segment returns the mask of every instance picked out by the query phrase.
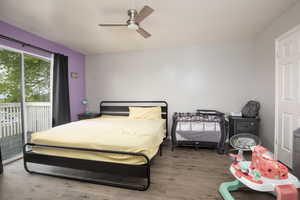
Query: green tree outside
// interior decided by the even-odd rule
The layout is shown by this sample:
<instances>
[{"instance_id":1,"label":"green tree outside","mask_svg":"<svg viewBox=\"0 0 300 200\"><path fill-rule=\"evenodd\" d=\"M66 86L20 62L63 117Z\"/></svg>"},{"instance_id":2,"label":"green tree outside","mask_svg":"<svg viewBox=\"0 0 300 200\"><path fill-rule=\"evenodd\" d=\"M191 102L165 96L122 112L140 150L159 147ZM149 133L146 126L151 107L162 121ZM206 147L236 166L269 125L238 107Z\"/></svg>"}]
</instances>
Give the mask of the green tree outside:
<instances>
[{"instance_id":1,"label":"green tree outside","mask_svg":"<svg viewBox=\"0 0 300 200\"><path fill-rule=\"evenodd\" d=\"M49 94L50 86L50 62L45 60L28 55L24 54L25 90L25 102L50 102L50 92ZM0 103L11 103L20 102L20 80L21 74L20 70L21 62L21 54L14 52L6 50L0 50Z\"/></svg>"}]
</instances>

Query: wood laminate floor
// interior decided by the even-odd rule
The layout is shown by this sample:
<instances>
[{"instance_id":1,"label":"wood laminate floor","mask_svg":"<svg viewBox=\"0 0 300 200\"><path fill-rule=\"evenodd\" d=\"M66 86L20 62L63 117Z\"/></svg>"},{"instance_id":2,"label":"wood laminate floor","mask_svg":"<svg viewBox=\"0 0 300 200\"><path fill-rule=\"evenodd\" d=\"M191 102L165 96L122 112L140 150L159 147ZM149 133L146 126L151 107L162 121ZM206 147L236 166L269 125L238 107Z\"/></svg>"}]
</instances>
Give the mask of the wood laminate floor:
<instances>
[{"instance_id":1,"label":"wood laminate floor","mask_svg":"<svg viewBox=\"0 0 300 200\"><path fill-rule=\"evenodd\" d=\"M0 200L78 200L76 199L85 200L203 200L222 199L218 193L218 187L222 182L234 180L228 169L230 162L227 156L223 155L218 155L214 150L198 149L200 150L178 148L172 153L169 146L164 146L163 157L157 157L154 164L151 169L152 184L148 190L143 192L85 183L50 177L40 175L28 174L24 169L22 160L17 161L4 167L4 174L0 175ZM235 199L248 200L270 200L275 198L268 194L249 191L234 192Z\"/></svg>"}]
</instances>

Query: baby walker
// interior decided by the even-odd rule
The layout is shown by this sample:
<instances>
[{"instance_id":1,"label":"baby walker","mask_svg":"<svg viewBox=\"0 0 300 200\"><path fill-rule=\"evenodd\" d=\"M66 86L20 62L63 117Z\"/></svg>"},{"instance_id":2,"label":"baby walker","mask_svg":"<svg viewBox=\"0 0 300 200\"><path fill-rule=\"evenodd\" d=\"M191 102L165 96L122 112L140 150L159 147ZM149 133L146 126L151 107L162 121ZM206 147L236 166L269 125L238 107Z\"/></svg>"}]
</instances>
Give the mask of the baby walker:
<instances>
[{"instance_id":1,"label":"baby walker","mask_svg":"<svg viewBox=\"0 0 300 200\"><path fill-rule=\"evenodd\" d=\"M230 167L230 171L236 179L235 181L222 183L219 188L220 193L225 200L235 200L230 193L231 191L235 191L242 187L247 187L253 190L263 192L269 192L277 196L277 200L298 200L298 192L297 188L300 188L300 184L297 178L293 175L288 172L288 168L279 162L273 159L271 153L265 148L259 145L253 147L249 142L249 137L247 145L244 141L243 145L240 141L234 142L230 141L231 145L235 148L239 150L238 155L230 154L230 157L234 160ZM252 151L252 161L248 161L244 160L242 151L248 148Z\"/></svg>"}]
</instances>

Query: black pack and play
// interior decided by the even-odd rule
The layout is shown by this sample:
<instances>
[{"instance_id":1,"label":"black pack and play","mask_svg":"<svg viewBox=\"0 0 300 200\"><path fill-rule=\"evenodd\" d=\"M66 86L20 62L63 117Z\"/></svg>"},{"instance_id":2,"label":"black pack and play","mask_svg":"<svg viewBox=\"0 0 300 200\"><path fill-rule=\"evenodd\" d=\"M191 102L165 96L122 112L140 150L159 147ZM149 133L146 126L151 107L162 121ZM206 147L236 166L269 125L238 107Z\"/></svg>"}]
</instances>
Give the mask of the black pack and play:
<instances>
[{"instance_id":1,"label":"black pack and play","mask_svg":"<svg viewBox=\"0 0 300 200\"><path fill-rule=\"evenodd\" d=\"M219 153L224 153L224 146L227 134L226 127L226 121L223 113L215 110L198 110L194 113L174 113L171 133L172 135L172 150L178 146L190 146L198 148L216 148Z\"/></svg>"}]
</instances>

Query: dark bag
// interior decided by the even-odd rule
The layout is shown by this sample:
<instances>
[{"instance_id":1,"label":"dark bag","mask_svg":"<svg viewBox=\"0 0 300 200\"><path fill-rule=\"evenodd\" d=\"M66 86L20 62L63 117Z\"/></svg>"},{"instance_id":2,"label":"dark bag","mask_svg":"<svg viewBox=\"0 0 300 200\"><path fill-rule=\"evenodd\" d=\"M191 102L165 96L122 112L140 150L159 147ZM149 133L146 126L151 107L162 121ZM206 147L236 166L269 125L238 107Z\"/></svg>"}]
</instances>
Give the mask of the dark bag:
<instances>
[{"instance_id":1,"label":"dark bag","mask_svg":"<svg viewBox=\"0 0 300 200\"><path fill-rule=\"evenodd\" d=\"M242 116L245 117L253 118L258 116L259 115L260 103L256 101L251 101L253 100L249 101L248 101L246 105L243 107L242 112Z\"/></svg>"}]
</instances>

